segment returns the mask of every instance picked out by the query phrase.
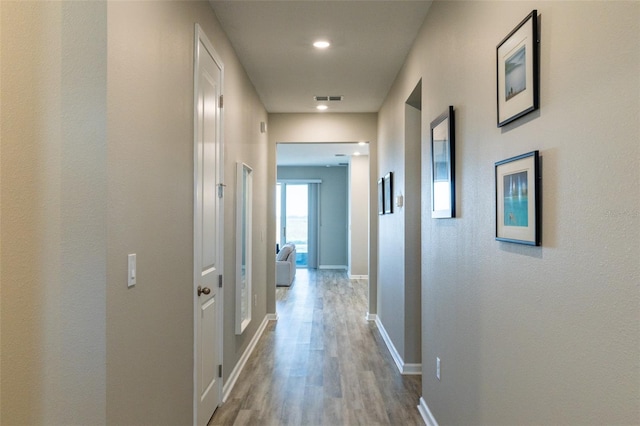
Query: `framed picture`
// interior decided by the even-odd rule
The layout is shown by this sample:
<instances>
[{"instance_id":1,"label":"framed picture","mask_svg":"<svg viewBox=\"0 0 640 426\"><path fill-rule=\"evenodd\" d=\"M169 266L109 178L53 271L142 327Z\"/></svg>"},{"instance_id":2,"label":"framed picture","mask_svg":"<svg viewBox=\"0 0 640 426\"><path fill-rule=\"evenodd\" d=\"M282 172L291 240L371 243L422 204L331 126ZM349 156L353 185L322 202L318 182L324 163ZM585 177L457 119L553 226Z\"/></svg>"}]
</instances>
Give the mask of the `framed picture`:
<instances>
[{"instance_id":1,"label":"framed picture","mask_svg":"<svg viewBox=\"0 0 640 426\"><path fill-rule=\"evenodd\" d=\"M384 180L385 179L381 178L378 181L378 214L383 216L384 212L384 188L383 184Z\"/></svg>"},{"instance_id":2,"label":"framed picture","mask_svg":"<svg viewBox=\"0 0 640 426\"><path fill-rule=\"evenodd\" d=\"M432 204L431 218L451 218L455 217L455 168L454 143L455 139L454 128L454 111L453 106L449 106L447 110L430 123L431 133L431 154L432 162L431 166L432 172L431 178L432 186Z\"/></svg>"},{"instance_id":3,"label":"framed picture","mask_svg":"<svg viewBox=\"0 0 640 426\"><path fill-rule=\"evenodd\" d=\"M540 193L539 186L541 177L539 170L539 154L537 150L529 153L511 158L495 163L496 218L496 240L537 246L541 244L541 232Z\"/></svg>"},{"instance_id":4,"label":"framed picture","mask_svg":"<svg viewBox=\"0 0 640 426\"><path fill-rule=\"evenodd\" d=\"M539 52L537 10L533 10L529 15L498 44L497 49L497 126L501 127L539 108L539 66L538 62Z\"/></svg>"},{"instance_id":5,"label":"framed picture","mask_svg":"<svg viewBox=\"0 0 640 426\"><path fill-rule=\"evenodd\" d=\"M384 213L389 214L393 213L393 173L389 172L383 177L384 183Z\"/></svg>"}]
</instances>

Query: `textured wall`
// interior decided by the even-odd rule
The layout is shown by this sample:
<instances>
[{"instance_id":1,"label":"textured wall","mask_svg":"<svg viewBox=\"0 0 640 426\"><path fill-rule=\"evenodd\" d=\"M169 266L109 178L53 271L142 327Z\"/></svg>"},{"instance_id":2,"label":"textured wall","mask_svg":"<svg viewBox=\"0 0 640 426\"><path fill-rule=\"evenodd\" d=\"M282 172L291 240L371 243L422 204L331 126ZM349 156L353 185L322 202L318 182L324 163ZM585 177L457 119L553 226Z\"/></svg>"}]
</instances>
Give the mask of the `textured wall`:
<instances>
[{"instance_id":1,"label":"textured wall","mask_svg":"<svg viewBox=\"0 0 640 426\"><path fill-rule=\"evenodd\" d=\"M109 51L108 131L109 201L107 340L107 420L115 424L154 422L160 424L173 424L191 421L193 386L193 207L193 26L195 19L188 8L177 2L148 3L140 2L111 2L108 7ZM127 289L127 253L137 253L137 285Z\"/></svg>"},{"instance_id":2,"label":"textured wall","mask_svg":"<svg viewBox=\"0 0 640 426\"><path fill-rule=\"evenodd\" d=\"M380 112L379 130L380 152L378 159L379 179L389 172L393 172L393 192L392 197L393 213L379 216L378 275L379 273L378 289L380 296L377 301L378 305L378 316L394 346L404 363L417 364L421 363L420 336L420 241L420 217L421 211L420 178L421 123L420 110L406 104L411 92L396 91L389 94ZM407 83L407 88L413 89L419 83L418 79ZM396 206L398 196L403 196L403 207Z\"/></svg>"},{"instance_id":3,"label":"textured wall","mask_svg":"<svg viewBox=\"0 0 640 426\"><path fill-rule=\"evenodd\" d=\"M0 163L0 231L1 399L0 424L191 424L193 413L193 66L194 24L199 21L226 65L225 176L227 187L225 253L235 254L235 163L242 160L252 165L256 174L254 227L262 231L266 226L266 173L266 135L259 135L259 121L266 121L266 113L207 2L1 2L2 96ZM253 322L241 337L234 336L234 255L225 256L225 269L231 273L225 280L225 377L233 368L266 312L266 251L263 232L254 232L254 290L258 300ZM131 289L126 288L127 253L138 253L137 284Z\"/></svg>"},{"instance_id":4,"label":"textured wall","mask_svg":"<svg viewBox=\"0 0 640 426\"><path fill-rule=\"evenodd\" d=\"M0 366L2 370L0 424L105 424L105 414L106 201L106 3L46 2L4 2L0 4L2 58L0 90L2 97L0 163L2 190L0 201L1 325Z\"/></svg>"},{"instance_id":5,"label":"textured wall","mask_svg":"<svg viewBox=\"0 0 640 426\"><path fill-rule=\"evenodd\" d=\"M225 217L225 240L224 279L225 293L224 354L223 377L227 379L265 317L267 310L267 301L272 295L267 287L268 266L273 265L273 245L268 245L267 224L267 211L268 133L260 133L260 122L267 122L267 114L253 86L220 25L216 19L201 19L208 14L195 11L192 19L200 23L224 64L224 127L225 197L224 213ZM253 245L253 276L252 291L257 300L252 309L252 320L247 329L239 336L235 335L236 223L236 162L244 162L253 168ZM210 7L204 1L206 10Z\"/></svg>"},{"instance_id":6,"label":"textured wall","mask_svg":"<svg viewBox=\"0 0 640 426\"><path fill-rule=\"evenodd\" d=\"M193 54L195 22L199 23L224 63L224 153L225 169L224 242L224 378L228 377L266 313L265 246L264 237L266 190L266 136L259 134L259 121L266 121L266 113L207 2L111 2L109 7L109 277L107 323L108 386L107 413L109 422L116 424L186 424L191 422L193 407ZM241 336L235 336L235 177L237 161L244 161L254 169L254 292L259 299L250 325ZM126 253L137 253L138 275L136 287L126 288Z\"/></svg>"},{"instance_id":7,"label":"textured wall","mask_svg":"<svg viewBox=\"0 0 640 426\"><path fill-rule=\"evenodd\" d=\"M421 364L421 216L421 190L419 177L421 172L421 151L422 147L421 134L421 117L420 110L406 104L405 109L405 126L404 193L404 206L397 211L404 213L405 226L404 245L405 254L404 275L404 302L405 316L404 333L405 337L404 362L412 364Z\"/></svg>"},{"instance_id":8,"label":"textured wall","mask_svg":"<svg viewBox=\"0 0 640 426\"><path fill-rule=\"evenodd\" d=\"M349 274L355 276L368 276L369 272L369 251L370 247L369 242L369 203L370 191L369 156L356 156L351 158L349 178L350 180L350 190L349 195L350 199L349 218L350 239L349 248Z\"/></svg>"},{"instance_id":9,"label":"textured wall","mask_svg":"<svg viewBox=\"0 0 640 426\"><path fill-rule=\"evenodd\" d=\"M405 236L406 232L405 209L396 207L393 199L393 213L378 216L378 287L377 314L400 357L405 361L405 330L406 318L405 295ZM383 178L389 172L393 173L393 196L401 194L406 197L405 180L405 158L407 154L405 140L405 109L404 104L408 95L401 99L394 99L393 103L388 97L379 113L378 134L379 145L378 158L378 174L375 179Z\"/></svg>"},{"instance_id":10,"label":"textured wall","mask_svg":"<svg viewBox=\"0 0 640 426\"><path fill-rule=\"evenodd\" d=\"M640 70L640 4L634 2L435 2L380 115L380 147L400 139L399 116L403 102L421 77L423 138L428 138L428 124L450 104L456 108L456 154L458 219L432 221L427 213L422 215L423 397L439 424L640 424L640 308L640 171L639 164ZM503 129L496 128L495 46L534 8L539 8L541 27L541 109ZM543 225L542 248L495 242L494 162L536 149L541 150L543 182L542 207ZM429 154L423 152L423 213L430 210ZM435 379L436 356L442 358L442 381Z\"/></svg>"}]
</instances>

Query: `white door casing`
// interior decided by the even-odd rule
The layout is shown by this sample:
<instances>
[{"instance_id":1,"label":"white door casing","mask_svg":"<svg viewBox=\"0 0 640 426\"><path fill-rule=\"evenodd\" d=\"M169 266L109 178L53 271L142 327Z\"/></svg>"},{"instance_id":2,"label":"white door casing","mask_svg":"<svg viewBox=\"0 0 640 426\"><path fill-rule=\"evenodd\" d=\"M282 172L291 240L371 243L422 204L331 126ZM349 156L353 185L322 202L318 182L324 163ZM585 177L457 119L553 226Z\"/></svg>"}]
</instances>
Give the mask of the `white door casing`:
<instances>
[{"instance_id":1,"label":"white door casing","mask_svg":"<svg viewBox=\"0 0 640 426\"><path fill-rule=\"evenodd\" d=\"M218 286L222 276L223 254L223 206L222 191L223 185L222 112L220 101L222 95L223 65L200 26L196 24L194 58L194 284L194 424L205 426L222 400L222 380L219 373L219 367L222 363L223 288Z\"/></svg>"}]
</instances>

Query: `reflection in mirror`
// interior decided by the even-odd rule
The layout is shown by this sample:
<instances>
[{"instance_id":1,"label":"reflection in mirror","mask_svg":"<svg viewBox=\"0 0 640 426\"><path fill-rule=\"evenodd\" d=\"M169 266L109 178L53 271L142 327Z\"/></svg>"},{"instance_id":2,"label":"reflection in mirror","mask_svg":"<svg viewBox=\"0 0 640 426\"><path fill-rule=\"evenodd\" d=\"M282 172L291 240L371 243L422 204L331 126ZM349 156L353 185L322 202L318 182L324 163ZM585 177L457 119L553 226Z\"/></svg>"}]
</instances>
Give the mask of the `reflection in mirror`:
<instances>
[{"instance_id":1,"label":"reflection in mirror","mask_svg":"<svg viewBox=\"0 0 640 426\"><path fill-rule=\"evenodd\" d=\"M250 322L251 318L252 274L252 252L251 248L252 234L252 170L248 165L241 163L237 163L237 186L236 229L236 334L242 334Z\"/></svg>"},{"instance_id":2,"label":"reflection in mirror","mask_svg":"<svg viewBox=\"0 0 640 426\"><path fill-rule=\"evenodd\" d=\"M455 217L455 197L454 174L455 163L454 154L454 116L453 107L451 106L442 114L431 123L432 183L432 218L450 218Z\"/></svg>"},{"instance_id":3,"label":"reflection in mirror","mask_svg":"<svg viewBox=\"0 0 640 426\"><path fill-rule=\"evenodd\" d=\"M448 119L446 119L433 129L433 168L434 166L433 175L434 179L433 196L434 210L439 211L449 209L450 203L450 178L449 155L447 136Z\"/></svg>"}]
</instances>

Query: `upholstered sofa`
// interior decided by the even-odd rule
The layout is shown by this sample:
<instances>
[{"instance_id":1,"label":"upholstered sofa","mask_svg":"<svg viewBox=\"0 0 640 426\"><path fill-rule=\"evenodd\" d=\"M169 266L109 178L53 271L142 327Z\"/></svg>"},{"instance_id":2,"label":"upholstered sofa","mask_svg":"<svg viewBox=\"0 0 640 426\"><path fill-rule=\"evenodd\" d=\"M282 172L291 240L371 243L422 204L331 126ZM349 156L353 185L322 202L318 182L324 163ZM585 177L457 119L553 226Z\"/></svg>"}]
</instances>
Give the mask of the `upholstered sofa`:
<instances>
[{"instance_id":1,"label":"upholstered sofa","mask_svg":"<svg viewBox=\"0 0 640 426\"><path fill-rule=\"evenodd\" d=\"M286 243L281 249L276 256L276 286L290 286L295 278L296 270L296 246L292 243Z\"/></svg>"}]
</instances>

